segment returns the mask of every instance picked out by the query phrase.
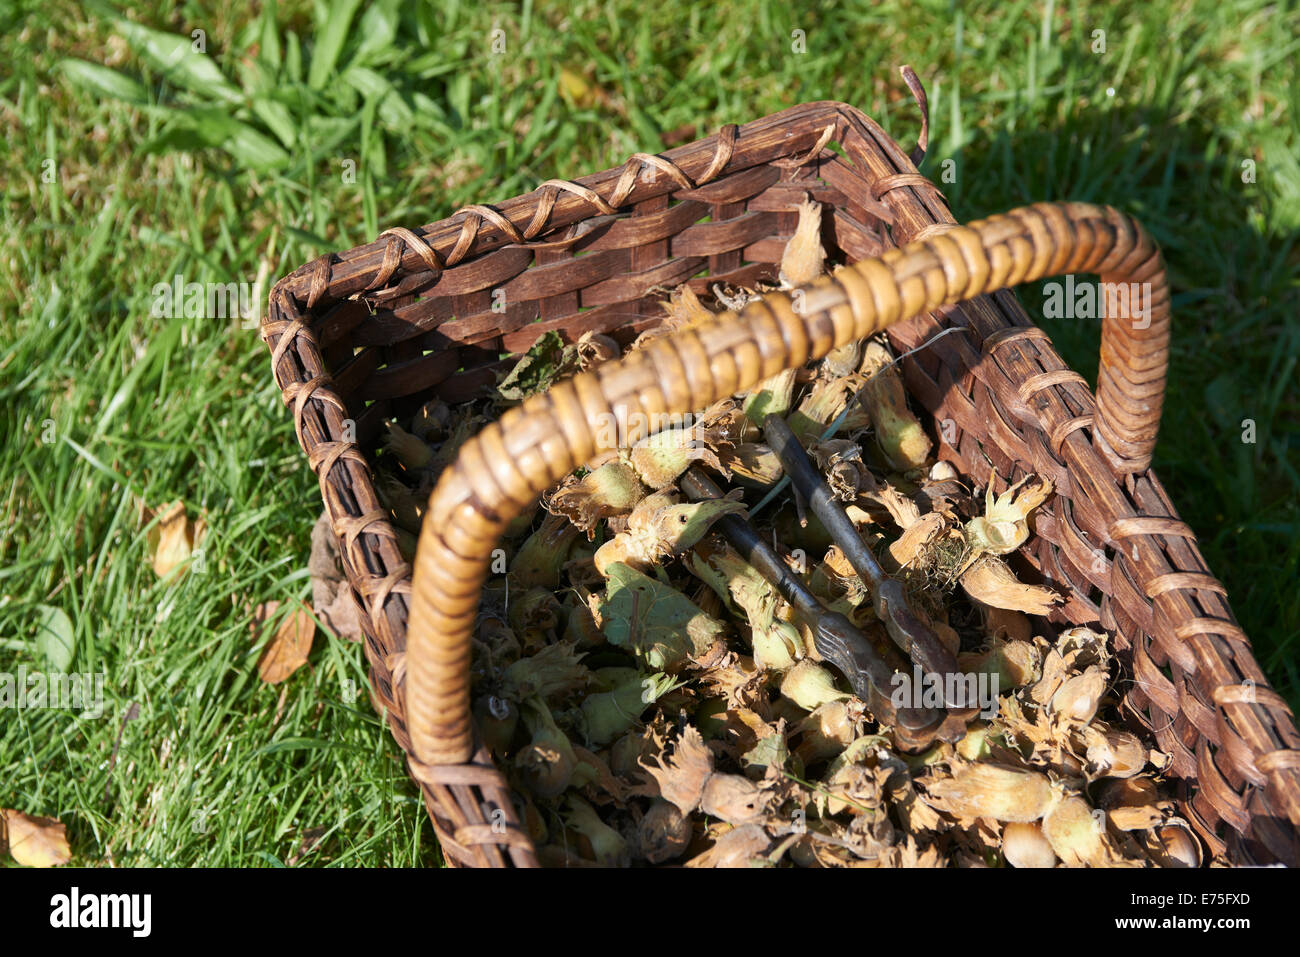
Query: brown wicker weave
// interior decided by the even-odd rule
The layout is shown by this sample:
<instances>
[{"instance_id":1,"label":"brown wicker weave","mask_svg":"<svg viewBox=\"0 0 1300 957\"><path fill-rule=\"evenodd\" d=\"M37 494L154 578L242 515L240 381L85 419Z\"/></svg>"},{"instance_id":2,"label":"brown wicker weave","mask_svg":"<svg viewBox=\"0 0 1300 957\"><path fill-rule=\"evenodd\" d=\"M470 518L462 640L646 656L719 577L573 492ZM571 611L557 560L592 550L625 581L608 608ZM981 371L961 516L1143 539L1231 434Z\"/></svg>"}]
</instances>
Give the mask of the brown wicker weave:
<instances>
[{"instance_id":1,"label":"brown wicker weave","mask_svg":"<svg viewBox=\"0 0 1300 957\"><path fill-rule=\"evenodd\" d=\"M624 166L572 182L554 181L494 207L473 206L419 230L390 229L376 242L309 263L275 285L261 333L341 546L346 572L361 604L375 700L408 758L448 862L468 866L536 866L535 850L521 826L504 777L475 738L469 700L470 639L489 556L505 524L539 493L595 454L601 416L688 412L883 328L899 352L917 348L946 327L964 330L932 342L903 363L909 390L933 418L940 456L977 481L1000 488L1029 471L1050 477L1058 491L1022 553L1044 578L1069 593L1053 620L1106 627L1127 672L1122 705L1169 753L1183 811L1213 854L1237 863L1300 862L1300 738L1286 702L1270 688L1195 542L1148 466L1160 417L1169 335L1168 297L1160 255L1138 223L1114 210L1076 204L1044 204L956 228L941 192L915 169L925 140L911 158L868 117L844 103L818 102L796 107L657 156L636 153ZM806 194L829 206L823 236L829 252L857 265L802 289L801 315L783 293L562 383L509 412L466 445L435 489L421 537L414 582L375 490L368 457L384 421L436 396L453 403L481 396L510 360L550 329L573 341L591 329L625 341L661 319L654 288L771 279ZM1062 272L1100 272L1103 281L1151 282L1150 324L1112 317L1104 322L1097 400L1005 288Z\"/></svg>"}]
</instances>

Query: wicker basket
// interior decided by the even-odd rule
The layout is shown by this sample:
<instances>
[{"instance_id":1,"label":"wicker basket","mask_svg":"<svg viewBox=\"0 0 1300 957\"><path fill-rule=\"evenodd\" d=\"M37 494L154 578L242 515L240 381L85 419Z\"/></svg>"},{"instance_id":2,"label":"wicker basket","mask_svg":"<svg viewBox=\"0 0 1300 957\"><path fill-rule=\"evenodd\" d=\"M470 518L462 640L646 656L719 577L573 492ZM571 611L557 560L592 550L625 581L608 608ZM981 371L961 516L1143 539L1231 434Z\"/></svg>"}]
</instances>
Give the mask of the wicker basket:
<instances>
[{"instance_id":1,"label":"wicker basket","mask_svg":"<svg viewBox=\"0 0 1300 957\"><path fill-rule=\"evenodd\" d=\"M1101 625L1111 633L1126 675L1123 709L1168 751L1182 811L1215 857L1235 863L1300 862L1300 738L1286 702L1269 687L1217 581L1149 466L1161 409L1169 332L1168 295L1159 253L1138 224L1113 210L1074 204L1037 206L956 228L941 191L916 171L927 133L911 157L853 106L815 101L658 155L636 154L623 166L572 182L555 181L495 206L472 206L419 230L389 229L376 242L310 262L275 285L263 329L275 376L321 490L362 615L376 707L382 708L418 782L447 861L464 866L536 866L537 859L503 777L474 735L469 700L470 639L488 559L503 527L531 499L597 452L594 426L617 405L627 414L690 411L885 327L898 352L917 348L946 327L963 329L923 347L903 363L910 394L930 413L939 454L979 483L1012 481L1029 471L1050 477L1058 490L1021 555L1069 598L1052 616L1057 623ZM564 382L512 410L464 446L431 498L413 576L375 492L369 457L385 421L437 396L453 404L484 395L510 360L550 329L572 341L591 329L626 341L662 318L652 288L771 279L806 194L827 205L823 239L829 253L859 265L808 286L798 315L785 293ZM1103 281L1151 282L1149 322L1104 320L1097 400L1005 287L1065 272L1100 272Z\"/></svg>"}]
</instances>

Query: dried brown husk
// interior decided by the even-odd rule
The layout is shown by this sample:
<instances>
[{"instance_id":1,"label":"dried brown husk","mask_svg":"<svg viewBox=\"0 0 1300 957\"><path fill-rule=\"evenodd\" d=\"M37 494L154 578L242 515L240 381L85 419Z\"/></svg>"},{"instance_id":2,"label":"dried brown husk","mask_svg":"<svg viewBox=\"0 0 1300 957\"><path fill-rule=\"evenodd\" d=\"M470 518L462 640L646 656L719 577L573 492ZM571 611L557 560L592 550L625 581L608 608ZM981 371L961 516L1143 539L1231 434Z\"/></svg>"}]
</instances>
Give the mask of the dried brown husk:
<instances>
[{"instance_id":1,"label":"dried brown husk","mask_svg":"<svg viewBox=\"0 0 1300 957\"><path fill-rule=\"evenodd\" d=\"M959 581L964 591L972 598L988 606L1023 612L1032 615L1047 615L1063 598L1048 588L1021 582L1007 564L998 558L986 555L978 560L961 575Z\"/></svg>"},{"instance_id":2,"label":"dried brown husk","mask_svg":"<svg viewBox=\"0 0 1300 957\"><path fill-rule=\"evenodd\" d=\"M734 825L754 824L763 823L769 796L756 783L741 775L716 772L709 777L701 794L699 807L702 813Z\"/></svg>"},{"instance_id":3,"label":"dried brown husk","mask_svg":"<svg viewBox=\"0 0 1300 957\"><path fill-rule=\"evenodd\" d=\"M1082 779L1084 775L1083 762L1074 754L1070 733L1073 723L1057 721L1045 707L1024 703L1025 691L1019 694L1005 696L1000 700L997 727L1011 744L1022 749L1028 744L1028 755L1018 751L1014 755L1034 767L1047 770L1061 778ZM990 743L994 758L1000 760L1000 750L995 743Z\"/></svg>"},{"instance_id":4,"label":"dried brown husk","mask_svg":"<svg viewBox=\"0 0 1300 957\"><path fill-rule=\"evenodd\" d=\"M695 424L701 429L715 434L720 437L715 449L721 456L731 447L745 442L756 435L754 427L745 414L740 404L736 399L729 397L721 400L708 407L696 417Z\"/></svg>"},{"instance_id":5,"label":"dried brown husk","mask_svg":"<svg viewBox=\"0 0 1300 957\"><path fill-rule=\"evenodd\" d=\"M640 762L663 753L668 734L668 725L662 713L656 712L641 728L630 731L613 743L608 750L610 770L625 783L637 784L643 781L644 777Z\"/></svg>"},{"instance_id":6,"label":"dried brown husk","mask_svg":"<svg viewBox=\"0 0 1300 957\"><path fill-rule=\"evenodd\" d=\"M607 575L610 565L617 562L643 571L671 556L679 555L699 542L718 519L729 514L743 515L746 507L739 501L740 491L736 489L723 498L690 503L679 503L677 491L670 487L640 500L628 519L628 528L600 547L595 554L595 568L603 575Z\"/></svg>"},{"instance_id":7,"label":"dried brown husk","mask_svg":"<svg viewBox=\"0 0 1300 957\"><path fill-rule=\"evenodd\" d=\"M947 866L947 861L936 843L920 841L910 833L901 843L886 849L879 859L879 866L890 868L939 868Z\"/></svg>"},{"instance_id":8,"label":"dried brown husk","mask_svg":"<svg viewBox=\"0 0 1300 957\"><path fill-rule=\"evenodd\" d=\"M928 506L928 510L940 512L948 516L955 522L962 516L971 514L973 507L968 488L955 476L955 472L947 462L939 462L922 481L917 493L913 497L920 506ZM947 466L947 471L938 471L939 466Z\"/></svg>"},{"instance_id":9,"label":"dried brown husk","mask_svg":"<svg viewBox=\"0 0 1300 957\"><path fill-rule=\"evenodd\" d=\"M819 373L822 377L832 378L851 374L858 369L862 357L863 345L862 340L856 340L830 351L822 361Z\"/></svg>"},{"instance_id":10,"label":"dried brown husk","mask_svg":"<svg viewBox=\"0 0 1300 957\"><path fill-rule=\"evenodd\" d=\"M862 451L857 442L849 439L830 439L812 444L808 450L810 457L822 472L835 498L845 502L855 501L861 492L876 490L878 484L862 459Z\"/></svg>"},{"instance_id":11,"label":"dried brown husk","mask_svg":"<svg viewBox=\"0 0 1300 957\"><path fill-rule=\"evenodd\" d=\"M666 323L670 332L693 327L709 321L716 315L702 303L689 284L683 283L673 290L668 301L661 304L668 316Z\"/></svg>"},{"instance_id":12,"label":"dried brown husk","mask_svg":"<svg viewBox=\"0 0 1300 957\"><path fill-rule=\"evenodd\" d=\"M741 443L726 451L718 453L723 468L729 471L734 481L748 488L769 488L782 478L784 472L779 458L769 446L758 443Z\"/></svg>"},{"instance_id":13,"label":"dried brown husk","mask_svg":"<svg viewBox=\"0 0 1300 957\"><path fill-rule=\"evenodd\" d=\"M747 824L724 832L718 836L712 847L686 862L685 866L695 868L737 868L765 864L763 856L770 848L773 842L764 829L756 824Z\"/></svg>"},{"instance_id":14,"label":"dried brown husk","mask_svg":"<svg viewBox=\"0 0 1300 957\"><path fill-rule=\"evenodd\" d=\"M879 506L886 511L891 521L901 529L905 531L922 519L919 507L912 497L905 494L895 485L890 482L879 482L876 489L862 493L860 501L869 505ZM850 518L855 520L855 524L861 524L849 508ZM862 518L869 521L871 517L869 513Z\"/></svg>"},{"instance_id":15,"label":"dried brown husk","mask_svg":"<svg viewBox=\"0 0 1300 957\"><path fill-rule=\"evenodd\" d=\"M600 522L614 516L629 514L646 495L646 490L632 467L622 462L611 461L580 478L571 477L559 486L543 503L545 508L554 515L562 515L587 534L588 539L592 539Z\"/></svg>"},{"instance_id":16,"label":"dried brown husk","mask_svg":"<svg viewBox=\"0 0 1300 957\"><path fill-rule=\"evenodd\" d=\"M825 252L820 240L821 216L821 204L807 198L799 207L799 217L795 233L787 243L782 255L778 275L782 288L790 289L812 281L824 273Z\"/></svg>"},{"instance_id":17,"label":"dried brown husk","mask_svg":"<svg viewBox=\"0 0 1300 957\"><path fill-rule=\"evenodd\" d=\"M1034 476L1027 476L995 498L993 491L995 475L990 478L986 493L985 513L967 523L964 531L974 557L982 554L1003 555L1013 552L1027 541L1030 531L1028 520L1031 513L1051 495L1053 488L1050 480Z\"/></svg>"},{"instance_id":18,"label":"dried brown husk","mask_svg":"<svg viewBox=\"0 0 1300 957\"><path fill-rule=\"evenodd\" d=\"M923 571L935 567L940 560L936 546L952 527L951 519L940 513L932 512L920 517L889 546L888 553L898 569L914 568Z\"/></svg>"},{"instance_id":19,"label":"dried brown husk","mask_svg":"<svg viewBox=\"0 0 1300 957\"><path fill-rule=\"evenodd\" d=\"M626 462L649 488L658 490L670 487L688 468L697 463L725 472L716 450L732 446L723 431L695 425L686 428L668 428L640 440L621 454Z\"/></svg>"},{"instance_id":20,"label":"dried brown husk","mask_svg":"<svg viewBox=\"0 0 1300 957\"><path fill-rule=\"evenodd\" d=\"M1068 867L1085 866L1100 867L1119 862L1106 833L1104 814L1095 810L1080 796L1070 795L1061 798L1043 817L1042 827L1044 835L1063 864Z\"/></svg>"},{"instance_id":21,"label":"dried brown husk","mask_svg":"<svg viewBox=\"0 0 1300 957\"><path fill-rule=\"evenodd\" d=\"M608 361L619 358L621 350L616 340L609 336L589 330L581 336L576 344L577 353L580 369L586 371Z\"/></svg>"},{"instance_id":22,"label":"dried brown husk","mask_svg":"<svg viewBox=\"0 0 1300 957\"><path fill-rule=\"evenodd\" d=\"M1160 824L1168 815L1167 811L1156 805L1145 805L1141 806L1127 806L1113 808L1107 811L1107 819L1111 826L1121 831L1145 831Z\"/></svg>"},{"instance_id":23,"label":"dried brown husk","mask_svg":"<svg viewBox=\"0 0 1300 957\"><path fill-rule=\"evenodd\" d=\"M725 699L730 709L754 707L760 703L764 679L764 672L751 657L730 652L728 657L705 672L698 680L703 688Z\"/></svg>"},{"instance_id":24,"label":"dried brown husk","mask_svg":"<svg viewBox=\"0 0 1300 957\"><path fill-rule=\"evenodd\" d=\"M1039 820L1052 805L1054 800L1050 780L1042 773L991 763L960 763L954 769L951 777L938 780L928 786L928 803L937 809L966 820L986 817L1005 822L1027 822Z\"/></svg>"},{"instance_id":25,"label":"dried brown husk","mask_svg":"<svg viewBox=\"0 0 1300 957\"><path fill-rule=\"evenodd\" d=\"M699 807L707 783L713 772L713 757L698 730L688 725L677 740L671 758L662 755L639 762L654 782L658 795L675 806L683 815L688 815Z\"/></svg>"}]
</instances>

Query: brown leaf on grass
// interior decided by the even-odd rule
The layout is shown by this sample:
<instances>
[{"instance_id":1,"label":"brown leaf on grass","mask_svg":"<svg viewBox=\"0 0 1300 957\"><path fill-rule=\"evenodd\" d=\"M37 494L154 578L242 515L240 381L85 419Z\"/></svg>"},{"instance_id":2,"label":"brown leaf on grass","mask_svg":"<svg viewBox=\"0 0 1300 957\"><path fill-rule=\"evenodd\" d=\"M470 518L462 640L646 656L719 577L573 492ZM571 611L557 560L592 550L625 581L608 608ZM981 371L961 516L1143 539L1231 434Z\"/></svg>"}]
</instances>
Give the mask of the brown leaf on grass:
<instances>
[{"instance_id":1,"label":"brown leaf on grass","mask_svg":"<svg viewBox=\"0 0 1300 957\"><path fill-rule=\"evenodd\" d=\"M309 606L304 605L294 611L283 619L258 661L259 676L267 684L277 684L285 680L306 663L311 650L315 631L315 623ZM258 627L259 623L264 623L273 618L280 602L261 603L255 611L254 618L255 635L260 635L266 629Z\"/></svg>"},{"instance_id":2,"label":"brown leaf on grass","mask_svg":"<svg viewBox=\"0 0 1300 957\"><path fill-rule=\"evenodd\" d=\"M322 826L318 826L305 829L299 831L299 844L297 849L291 854L286 863L290 868L294 866L317 849L329 828Z\"/></svg>"},{"instance_id":3,"label":"brown leaf on grass","mask_svg":"<svg viewBox=\"0 0 1300 957\"><path fill-rule=\"evenodd\" d=\"M153 569L160 578L166 578L172 571L186 562L200 543L207 527L202 519L194 523L188 520L184 502L178 500L169 504L156 513L146 507L141 507L141 518L148 523L157 514L157 521L150 530L148 536L149 547L153 555Z\"/></svg>"},{"instance_id":4,"label":"brown leaf on grass","mask_svg":"<svg viewBox=\"0 0 1300 957\"><path fill-rule=\"evenodd\" d=\"M9 809L0 809L0 822L3 822L8 851L18 865L46 868L65 864L70 860L71 852L66 836L66 826L56 819L30 816L20 811Z\"/></svg>"}]
</instances>

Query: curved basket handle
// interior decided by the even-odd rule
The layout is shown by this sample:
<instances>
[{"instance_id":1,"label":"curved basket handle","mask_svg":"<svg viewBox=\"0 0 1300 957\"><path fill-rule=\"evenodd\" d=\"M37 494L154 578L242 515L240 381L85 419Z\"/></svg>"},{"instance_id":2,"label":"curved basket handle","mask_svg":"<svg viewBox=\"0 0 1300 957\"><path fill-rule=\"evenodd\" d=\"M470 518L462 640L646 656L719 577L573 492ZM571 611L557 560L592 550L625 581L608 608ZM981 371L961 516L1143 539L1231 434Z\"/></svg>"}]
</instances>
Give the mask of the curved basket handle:
<instances>
[{"instance_id":1,"label":"curved basket handle","mask_svg":"<svg viewBox=\"0 0 1300 957\"><path fill-rule=\"evenodd\" d=\"M956 226L802 286L803 309L796 314L790 293L774 292L742 310L655 340L644 349L561 382L512 409L465 444L432 493L419 540L407 645L407 719L416 758L426 764L460 764L470 759L473 743L469 690L471 639L491 555L507 523L538 495L610 445L621 432L608 426L700 409L900 321L988 292L1066 272L1099 272L1103 283L1149 283L1140 319L1108 315L1103 322L1094 442L1119 474L1147 470L1160 418L1168 351L1169 300L1163 264L1157 247L1136 220L1111 208L1071 203L1038 204L965 226Z\"/></svg>"}]
</instances>

